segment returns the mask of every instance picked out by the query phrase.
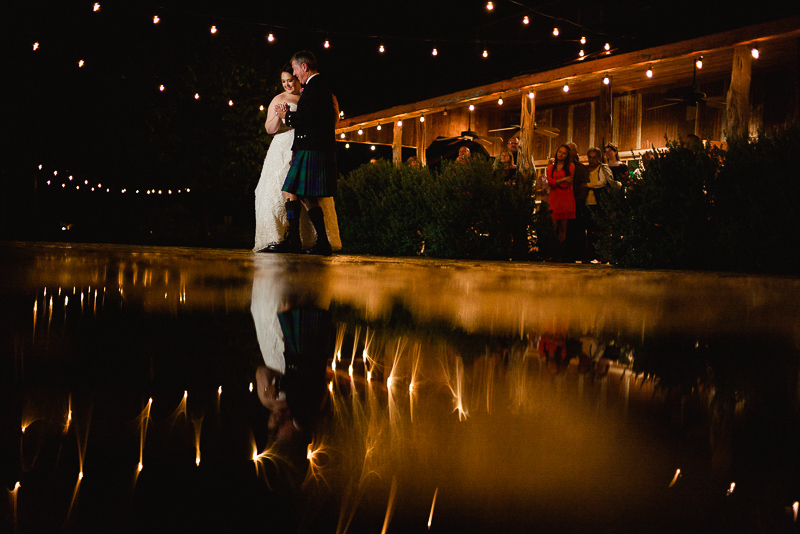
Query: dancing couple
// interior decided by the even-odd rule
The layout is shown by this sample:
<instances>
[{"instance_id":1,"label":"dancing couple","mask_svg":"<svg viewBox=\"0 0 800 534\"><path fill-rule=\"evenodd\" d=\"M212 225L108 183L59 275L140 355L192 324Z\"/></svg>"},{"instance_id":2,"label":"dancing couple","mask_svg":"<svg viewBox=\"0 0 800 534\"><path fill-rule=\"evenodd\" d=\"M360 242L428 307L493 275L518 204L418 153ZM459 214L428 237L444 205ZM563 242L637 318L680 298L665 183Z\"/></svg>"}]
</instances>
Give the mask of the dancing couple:
<instances>
[{"instance_id":1,"label":"dancing couple","mask_svg":"<svg viewBox=\"0 0 800 534\"><path fill-rule=\"evenodd\" d=\"M268 108L268 116L265 126L267 132L274 135L267 154L259 183L256 188L256 234L254 250L259 252L328 255L341 248L333 196L336 191L338 177L334 131L338 118L338 105L324 77L319 74L316 58L312 52L302 51L293 55L281 74L281 79L284 92L275 97ZM307 249L303 250L303 243L314 243Z\"/></svg>"}]
</instances>

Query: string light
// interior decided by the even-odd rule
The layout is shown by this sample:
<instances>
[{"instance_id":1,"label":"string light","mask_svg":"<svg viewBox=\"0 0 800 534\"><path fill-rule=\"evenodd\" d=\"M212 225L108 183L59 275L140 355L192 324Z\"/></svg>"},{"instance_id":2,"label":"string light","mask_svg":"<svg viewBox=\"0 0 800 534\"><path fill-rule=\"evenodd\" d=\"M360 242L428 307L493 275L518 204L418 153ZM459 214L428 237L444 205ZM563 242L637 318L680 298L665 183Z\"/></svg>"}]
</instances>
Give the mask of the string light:
<instances>
[{"instance_id":1,"label":"string light","mask_svg":"<svg viewBox=\"0 0 800 534\"><path fill-rule=\"evenodd\" d=\"M340 134L340 138L343 139L345 138L345 134L344 132Z\"/></svg>"},{"instance_id":2,"label":"string light","mask_svg":"<svg viewBox=\"0 0 800 534\"><path fill-rule=\"evenodd\" d=\"M33 45L33 51L39 50L38 49L40 45L39 42L35 42Z\"/></svg>"},{"instance_id":3,"label":"string light","mask_svg":"<svg viewBox=\"0 0 800 534\"><path fill-rule=\"evenodd\" d=\"M259 111L264 111L264 106L262 105L259 106Z\"/></svg>"},{"instance_id":4,"label":"string light","mask_svg":"<svg viewBox=\"0 0 800 534\"><path fill-rule=\"evenodd\" d=\"M194 97L196 101L200 99L200 97L199 93L195 93Z\"/></svg>"},{"instance_id":5,"label":"string light","mask_svg":"<svg viewBox=\"0 0 800 534\"><path fill-rule=\"evenodd\" d=\"M504 102L503 98L499 98L498 101L498 105L503 105Z\"/></svg>"},{"instance_id":6,"label":"string light","mask_svg":"<svg viewBox=\"0 0 800 534\"><path fill-rule=\"evenodd\" d=\"M587 41L585 36L582 36L580 39L580 43L582 44L586 44L586 40Z\"/></svg>"},{"instance_id":7,"label":"string light","mask_svg":"<svg viewBox=\"0 0 800 534\"><path fill-rule=\"evenodd\" d=\"M397 123L398 127L402 127L403 125L402 119L401 121L400 119Z\"/></svg>"},{"instance_id":8,"label":"string light","mask_svg":"<svg viewBox=\"0 0 800 534\"><path fill-rule=\"evenodd\" d=\"M375 145L371 145L370 150L373 151L376 149Z\"/></svg>"},{"instance_id":9,"label":"string light","mask_svg":"<svg viewBox=\"0 0 800 534\"><path fill-rule=\"evenodd\" d=\"M382 42L379 46L378 50L380 53L384 53L385 52L385 48Z\"/></svg>"},{"instance_id":10,"label":"string light","mask_svg":"<svg viewBox=\"0 0 800 534\"><path fill-rule=\"evenodd\" d=\"M346 143L345 148L348 149L350 148L350 144L348 143Z\"/></svg>"},{"instance_id":11,"label":"string light","mask_svg":"<svg viewBox=\"0 0 800 534\"><path fill-rule=\"evenodd\" d=\"M607 76L605 76L602 81L603 81L603 84L608 85L610 84L610 78Z\"/></svg>"},{"instance_id":12,"label":"string light","mask_svg":"<svg viewBox=\"0 0 800 534\"><path fill-rule=\"evenodd\" d=\"M610 51L610 43L606 42L604 45L604 49L607 51Z\"/></svg>"},{"instance_id":13,"label":"string light","mask_svg":"<svg viewBox=\"0 0 800 534\"><path fill-rule=\"evenodd\" d=\"M646 76L649 78L652 78L653 76L653 71L651 66L649 66L646 72Z\"/></svg>"},{"instance_id":14,"label":"string light","mask_svg":"<svg viewBox=\"0 0 800 534\"><path fill-rule=\"evenodd\" d=\"M579 57L583 58L585 55L585 53L583 49L582 48L579 52Z\"/></svg>"},{"instance_id":15,"label":"string light","mask_svg":"<svg viewBox=\"0 0 800 534\"><path fill-rule=\"evenodd\" d=\"M165 86L163 84L159 86L159 91L162 92L165 90Z\"/></svg>"},{"instance_id":16,"label":"string light","mask_svg":"<svg viewBox=\"0 0 800 534\"><path fill-rule=\"evenodd\" d=\"M556 35L556 38L559 34L559 29L556 27L554 27L552 32L555 37Z\"/></svg>"},{"instance_id":17,"label":"string light","mask_svg":"<svg viewBox=\"0 0 800 534\"><path fill-rule=\"evenodd\" d=\"M234 104L235 103L231 100L229 100L228 104L231 108Z\"/></svg>"},{"instance_id":18,"label":"string light","mask_svg":"<svg viewBox=\"0 0 800 534\"><path fill-rule=\"evenodd\" d=\"M380 123L378 124L376 129L379 131L383 128L382 127Z\"/></svg>"},{"instance_id":19,"label":"string light","mask_svg":"<svg viewBox=\"0 0 800 534\"><path fill-rule=\"evenodd\" d=\"M210 33L213 34L217 33L217 27L214 25L212 25L210 29Z\"/></svg>"},{"instance_id":20,"label":"string light","mask_svg":"<svg viewBox=\"0 0 800 534\"><path fill-rule=\"evenodd\" d=\"M363 135L363 130L361 129L360 128L357 132L358 135Z\"/></svg>"},{"instance_id":21,"label":"string light","mask_svg":"<svg viewBox=\"0 0 800 534\"><path fill-rule=\"evenodd\" d=\"M94 12L98 12L99 11L101 6L100 5L99 3L95 3L93 6L93 10Z\"/></svg>"},{"instance_id":22,"label":"string light","mask_svg":"<svg viewBox=\"0 0 800 534\"><path fill-rule=\"evenodd\" d=\"M530 19L529 19L528 15L525 15L522 20L523 24L528 25L530 23Z\"/></svg>"},{"instance_id":23,"label":"string light","mask_svg":"<svg viewBox=\"0 0 800 534\"><path fill-rule=\"evenodd\" d=\"M275 39L275 38L274 34L270 32L267 37L267 41L269 42L273 42Z\"/></svg>"},{"instance_id":24,"label":"string light","mask_svg":"<svg viewBox=\"0 0 800 534\"><path fill-rule=\"evenodd\" d=\"M482 54L482 56L485 58L489 57L488 56L488 51L485 47Z\"/></svg>"},{"instance_id":25,"label":"string light","mask_svg":"<svg viewBox=\"0 0 800 534\"><path fill-rule=\"evenodd\" d=\"M153 18L153 24L158 24L160 21L160 17L158 15L154 15Z\"/></svg>"},{"instance_id":26,"label":"string light","mask_svg":"<svg viewBox=\"0 0 800 534\"><path fill-rule=\"evenodd\" d=\"M330 43L329 40L326 39L324 42L323 47L326 48L326 49L330 47Z\"/></svg>"},{"instance_id":27,"label":"string light","mask_svg":"<svg viewBox=\"0 0 800 534\"><path fill-rule=\"evenodd\" d=\"M425 120L424 116L420 116L419 120L420 122L424 122Z\"/></svg>"},{"instance_id":28,"label":"string light","mask_svg":"<svg viewBox=\"0 0 800 534\"><path fill-rule=\"evenodd\" d=\"M486 9L490 11L494 9L494 7L493 2L489 1L486 6Z\"/></svg>"},{"instance_id":29,"label":"string light","mask_svg":"<svg viewBox=\"0 0 800 534\"><path fill-rule=\"evenodd\" d=\"M697 69L702 69L703 67L703 56L701 55L696 61L695 66L696 64Z\"/></svg>"},{"instance_id":30,"label":"string light","mask_svg":"<svg viewBox=\"0 0 800 534\"><path fill-rule=\"evenodd\" d=\"M535 93L532 91L531 90L528 94L528 98L530 99L534 99L535 97Z\"/></svg>"},{"instance_id":31,"label":"string light","mask_svg":"<svg viewBox=\"0 0 800 534\"><path fill-rule=\"evenodd\" d=\"M78 64L79 68L83 67L85 63L83 59L82 59L78 61Z\"/></svg>"},{"instance_id":32,"label":"string light","mask_svg":"<svg viewBox=\"0 0 800 534\"><path fill-rule=\"evenodd\" d=\"M474 105L470 104L468 109L470 110L468 111L474 111L475 108Z\"/></svg>"},{"instance_id":33,"label":"string light","mask_svg":"<svg viewBox=\"0 0 800 534\"><path fill-rule=\"evenodd\" d=\"M568 93L570 89L570 88L568 84L569 83L565 83L562 88L563 92Z\"/></svg>"},{"instance_id":34,"label":"string light","mask_svg":"<svg viewBox=\"0 0 800 534\"><path fill-rule=\"evenodd\" d=\"M759 50L757 46L755 46L751 48L751 54L754 59L759 59Z\"/></svg>"},{"instance_id":35,"label":"string light","mask_svg":"<svg viewBox=\"0 0 800 534\"><path fill-rule=\"evenodd\" d=\"M438 50L435 46L432 50L431 54L434 56L437 56L438 54Z\"/></svg>"}]
</instances>

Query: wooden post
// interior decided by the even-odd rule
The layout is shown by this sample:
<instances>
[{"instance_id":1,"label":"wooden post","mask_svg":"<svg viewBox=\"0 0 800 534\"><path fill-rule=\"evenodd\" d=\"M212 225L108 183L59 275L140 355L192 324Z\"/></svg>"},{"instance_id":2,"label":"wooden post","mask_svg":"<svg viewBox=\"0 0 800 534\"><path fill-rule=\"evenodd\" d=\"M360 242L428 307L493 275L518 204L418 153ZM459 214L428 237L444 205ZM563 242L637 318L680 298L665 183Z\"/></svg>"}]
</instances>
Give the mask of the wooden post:
<instances>
[{"instance_id":1,"label":"wooden post","mask_svg":"<svg viewBox=\"0 0 800 534\"><path fill-rule=\"evenodd\" d=\"M399 121L395 121L393 127L393 135L392 146L393 162L395 166L399 166L402 162L402 126L399 125Z\"/></svg>"},{"instance_id":2,"label":"wooden post","mask_svg":"<svg viewBox=\"0 0 800 534\"><path fill-rule=\"evenodd\" d=\"M533 143L535 120L535 98L530 98L527 93L522 95L521 100L521 107L519 143L519 152L517 173L521 175L523 179L528 179L534 174L535 170L533 162Z\"/></svg>"},{"instance_id":3,"label":"wooden post","mask_svg":"<svg viewBox=\"0 0 800 534\"><path fill-rule=\"evenodd\" d=\"M420 122L419 119L413 119L416 123L416 139L417 157L419 161L421 166L425 166L427 164L425 154L426 144L426 130L427 130L425 122Z\"/></svg>"},{"instance_id":4,"label":"wooden post","mask_svg":"<svg viewBox=\"0 0 800 534\"><path fill-rule=\"evenodd\" d=\"M752 58L749 48L745 46L735 46L730 86L727 95L727 106L726 110L728 137L749 137L749 127L750 107L749 94L750 90Z\"/></svg>"},{"instance_id":5,"label":"wooden post","mask_svg":"<svg viewBox=\"0 0 800 534\"><path fill-rule=\"evenodd\" d=\"M597 137L600 141L599 147L602 149L612 141L612 108L613 104L611 79L608 84L604 84L601 80L600 85L600 95L598 103L598 132Z\"/></svg>"}]
</instances>

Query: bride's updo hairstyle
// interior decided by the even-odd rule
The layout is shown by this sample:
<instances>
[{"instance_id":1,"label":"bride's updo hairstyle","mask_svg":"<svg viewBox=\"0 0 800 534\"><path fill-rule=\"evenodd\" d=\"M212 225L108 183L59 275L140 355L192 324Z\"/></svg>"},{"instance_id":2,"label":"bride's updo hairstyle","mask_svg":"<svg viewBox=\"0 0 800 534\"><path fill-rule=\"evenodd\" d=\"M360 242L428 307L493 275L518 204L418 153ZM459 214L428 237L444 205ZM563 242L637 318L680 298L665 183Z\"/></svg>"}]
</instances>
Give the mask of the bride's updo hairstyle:
<instances>
[{"instance_id":1,"label":"bride's updo hairstyle","mask_svg":"<svg viewBox=\"0 0 800 534\"><path fill-rule=\"evenodd\" d=\"M295 53L291 58L290 63L296 63L301 66L304 62L308 67L308 69L314 71L318 70L316 58L312 51L305 50Z\"/></svg>"},{"instance_id":2,"label":"bride's updo hairstyle","mask_svg":"<svg viewBox=\"0 0 800 534\"><path fill-rule=\"evenodd\" d=\"M291 63L287 63L282 67L281 72L282 73L287 73L291 75L294 77L293 67L292 69Z\"/></svg>"}]
</instances>

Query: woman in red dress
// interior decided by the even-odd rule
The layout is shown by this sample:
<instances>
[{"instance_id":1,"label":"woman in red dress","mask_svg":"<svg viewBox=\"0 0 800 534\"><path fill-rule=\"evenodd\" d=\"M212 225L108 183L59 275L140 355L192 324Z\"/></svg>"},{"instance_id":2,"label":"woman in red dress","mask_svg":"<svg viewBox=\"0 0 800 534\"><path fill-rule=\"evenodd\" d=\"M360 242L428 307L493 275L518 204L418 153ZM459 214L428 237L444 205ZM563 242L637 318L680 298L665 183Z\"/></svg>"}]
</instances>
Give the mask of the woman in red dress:
<instances>
[{"instance_id":1,"label":"woman in red dress","mask_svg":"<svg viewBox=\"0 0 800 534\"><path fill-rule=\"evenodd\" d=\"M556 152L553 163L548 166L546 172L546 179L551 190L548 199L558 240L562 246L566 238L568 220L576 218L576 207L572 184L575 168L574 164L570 162L570 150L568 146L562 144Z\"/></svg>"}]
</instances>

